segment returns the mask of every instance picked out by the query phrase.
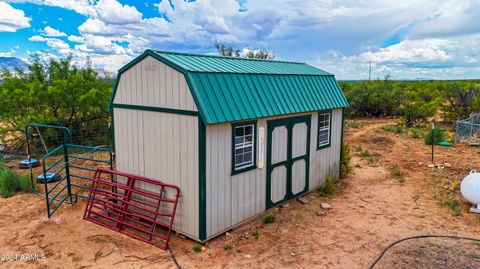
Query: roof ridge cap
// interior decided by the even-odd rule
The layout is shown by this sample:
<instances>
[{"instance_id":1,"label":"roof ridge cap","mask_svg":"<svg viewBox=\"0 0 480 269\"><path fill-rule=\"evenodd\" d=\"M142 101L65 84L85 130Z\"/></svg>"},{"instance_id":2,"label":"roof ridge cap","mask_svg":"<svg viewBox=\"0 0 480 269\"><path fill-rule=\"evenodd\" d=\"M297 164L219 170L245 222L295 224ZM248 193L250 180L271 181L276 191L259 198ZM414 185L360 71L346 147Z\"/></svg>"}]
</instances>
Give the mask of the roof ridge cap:
<instances>
[{"instance_id":1,"label":"roof ridge cap","mask_svg":"<svg viewBox=\"0 0 480 269\"><path fill-rule=\"evenodd\" d=\"M236 57L219 55L201 54L197 53L183 52L170 51L162 50L151 50L154 52L160 54L172 54L177 55L196 56L201 57L218 58L229 59L233 60L254 61L272 62L285 63L293 64L308 65L307 63L301 62L292 61L278 60L273 60L253 58L240 57Z\"/></svg>"}]
</instances>

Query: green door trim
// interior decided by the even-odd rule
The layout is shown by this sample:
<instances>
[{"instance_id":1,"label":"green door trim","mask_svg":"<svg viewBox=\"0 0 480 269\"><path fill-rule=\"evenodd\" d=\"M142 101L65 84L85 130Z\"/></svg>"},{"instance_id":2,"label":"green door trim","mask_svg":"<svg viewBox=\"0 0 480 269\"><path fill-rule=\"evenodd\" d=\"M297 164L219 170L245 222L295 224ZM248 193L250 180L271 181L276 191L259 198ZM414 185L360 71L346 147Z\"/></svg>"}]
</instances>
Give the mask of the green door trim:
<instances>
[{"instance_id":1,"label":"green door trim","mask_svg":"<svg viewBox=\"0 0 480 269\"><path fill-rule=\"evenodd\" d=\"M310 154L311 119L311 115L296 117L279 119L267 121L267 148L266 193L266 209L274 207L307 192L309 188L309 176ZM274 128L285 126L288 132L287 139L287 160L273 164L271 163L272 159L272 135ZM287 170L286 191L285 198L277 202L271 202L271 174L275 168L280 166L285 166ZM303 155L292 158L292 147L293 127L298 123L305 123L307 126L306 153ZM305 189L298 193L293 194L292 189L292 168L294 163L300 160L305 160L306 164L305 181Z\"/></svg>"}]
</instances>

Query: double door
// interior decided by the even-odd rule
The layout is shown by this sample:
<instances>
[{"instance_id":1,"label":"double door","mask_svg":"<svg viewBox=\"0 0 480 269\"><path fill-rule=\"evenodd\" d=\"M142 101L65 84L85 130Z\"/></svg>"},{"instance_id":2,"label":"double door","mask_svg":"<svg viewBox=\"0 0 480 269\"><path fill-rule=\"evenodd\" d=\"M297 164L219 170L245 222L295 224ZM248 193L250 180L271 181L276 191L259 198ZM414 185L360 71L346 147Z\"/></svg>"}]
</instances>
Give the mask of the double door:
<instances>
[{"instance_id":1,"label":"double door","mask_svg":"<svg viewBox=\"0 0 480 269\"><path fill-rule=\"evenodd\" d=\"M267 175L266 198L267 208L274 207L308 191L310 147L310 136L311 116L298 117L274 120L268 121L267 146Z\"/></svg>"}]
</instances>

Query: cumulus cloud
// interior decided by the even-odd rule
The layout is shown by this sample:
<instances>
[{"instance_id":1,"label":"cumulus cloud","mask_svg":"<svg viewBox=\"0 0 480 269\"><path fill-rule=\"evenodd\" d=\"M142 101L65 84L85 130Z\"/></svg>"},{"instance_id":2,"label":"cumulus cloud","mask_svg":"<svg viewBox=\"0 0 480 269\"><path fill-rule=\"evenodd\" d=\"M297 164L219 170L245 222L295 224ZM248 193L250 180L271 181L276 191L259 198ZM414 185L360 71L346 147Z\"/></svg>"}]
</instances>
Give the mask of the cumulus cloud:
<instances>
[{"instance_id":1,"label":"cumulus cloud","mask_svg":"<svg viewBox=\"0 0 480 269\"><path fill-rule=\"evenodd\" d=\"M21 10L13 8L12 6L5 2L0 2L0 32L15 32L19 29L30 27L30 22L31 18L25 16L25 13Z\"/></svg>"},{"instance_id":2,"label":"cumulus cloud","mask_svg":"<svg viewBox=\"0 0 480 269\"><path fill-rule=\"evenodd\" d=\"M106 37L88 34L84 36L85 40L85 47L94 51L99 54L116 54L118 55L127 53L126 49L116 43L111 39Z\"/></svg>"},{"instance_id":3,"label":"cumulus cloud","mask_svg":"<svg viewBox=\"0 0 480 269\"><path fill-rule=\"evenodd\" d=\"M0 57L11 57L14 55L10 52L0 52Z\"/></svg>"},{"instance_id":4,"label":"cumulus cloud","mask_svg":"<svg viewBox=\"0 0 480 269\"><path fill-rule=\"evenodd\" d=\"M158 17L146 18L133 6L120 4L117 0L74 0L70 1L54 0L31 0L27 2L58 6L74 10L88 18L79 26L77 35L68 36L68 41L76 43L73 48L49 37L33 36L30 40L46 42L51 48L64 52L69 51L80 57L91 56L93 62L97 60L111 70L124 63L147 48L154 48L214 53L213 45L216 40L238 47L270 47L280 59L308 62L327 70L338 74L340 78L364 78L368 68L368 62L372 61L376 74L390 74L401 77L402 72L412 76L425 76L425 72L441 77L449 73L443 70L455 70L452 74L457 75L466 70L475 70L480 62L480 40L480 17L477 13L480 8L479 0L438 0L405 0L401 1L387 0L358 1L350 0L333 1L329 0L276 0L273 6L271 0L203 0L199 1L161 0L154 4L159 13Z\"/></svg>"},{"instance_id":5,"label":"cumulus cloud","mask_svg":"<svg viewBox=\"0 0 480 269\"><path fill-rule=\"evenodd\" d=\"M70 35L67 39L72 42L79 43L81 43L85 41L85 39L84 38L80 36Z\"/></svg>"},{"instance_id":6,"label":"cumulus cloud","mask_svg":"<svg viewBox=\"0 0 480 269\"><path fill-rule=\"evenodd\" d=\"M440 39L423 39L421 40L405 40L397 44L395 44L385 48L381 48L373 52L371 51L363 53L358 56L359 60L364 61L380 62L384 63L389 62L414 63L419 62L442 62L453 57L447 53L447 49L451 49L453 45L451 41Z\"/></svg>"},{"instance_id":7,"label":"cumulus cloud","mask_svg":"<svg viewBox=\"0 0 480 269\"><path fill-rule=\"evenodd\" d=\"M44 37L37 35L31 37L27 40L34 42L42 42L46 40Z\"/></svg>"},{"instance_id":8,"label":"cumulus cloud","mask_svg":"<svg viewBox=\"0 0 480 269\"><path fill-rule=\"evenodd\" d=\"M57 52L63 55L67 55L71 53L70 47L69 44L64 41L60 39L54 38L47 38L37 35L29 38L28 40L34 42L46 42L47 46L48 46L53 49Z\"/></svg>"},{"instance_id":9,"label":"cumulus cloud","mask_svg":"<svg viewBox=\"0 0 480 269\"><path fill-rule=\"evenodd\" d=\"M139 12L135 7L127 5L121 5L118 1L114 0L100 0L94 7L96 11L98 17L104 22L110 24L117 24L121 25L133 23L140 22L142 18L142 13Z\"/></svg>"},{"instance_id":10,"label":"cumulus cloud","mask_svg":"<svg viewBox=\"0 0 480 269\"><path fill-rule=\"evenodd\" d=\"M410 37L419 38L417 37L447 36L467 34L476 33L480 32L480 18L479 14L480 6L480 2L476 0L471 0L455 1L451 0L439 4L437 10L431 15L415 24L410 31L408 35Z\"/></svg>"},{"instance_id":11,"label":"cumulus cloud","mask_svg":"<svg viewBox=\"0 0 480 269\"><path fill-rule=\"evenodd\" d=\"M56 37L67 36L66 34L60 31L49 26L46 26L44 29L44 35L47 36L52 37Z\"/></svg>"},{"instance_id":12,"label":"cumulus cloud","mask_svg":"<svg viewBox=\"0 0 480 269\"><path fill-rule=\"evenodd\" d=\"M330 51L326 53L317 55L315 59L311 63L334 73L341 79L364 79L368 77L369 61L372 61L372 73L375 78L390 75L397 79L408 78L431 78L440 79L463 78L476 78L480 69L480 33L472 35L463 35L456 37L451 37L447 39L431 38L412 40L405 40L399 43L383 48L375 49L355 55L346 55L336 51Z\"/></svg>"},{"instance_id":13,"label":"cumulus cloud","mask_svg":"<svg viewBox=\"0 0 480 269\"><path fill-rule=\"evenodd\" d=\"M17 49L18 51L18 46L15 46L17 47L11 49L7 52L0 52L0 57L13 57L13 56L16 52Z\"/></svg>"},{"instance_id":14,"label":"cumulus cloud","mask_svg":"<svg viewBox=\"0 0 480 269\"><path fill-rule=\"evenodd\" d=\"M92 5L90 0L7 0L7 2L16 3L32 3L42 5L60 7L67 9L73 10L78 13L83 15L90 16L95 15L95 10Z\"/></svg>"}]
</instances>

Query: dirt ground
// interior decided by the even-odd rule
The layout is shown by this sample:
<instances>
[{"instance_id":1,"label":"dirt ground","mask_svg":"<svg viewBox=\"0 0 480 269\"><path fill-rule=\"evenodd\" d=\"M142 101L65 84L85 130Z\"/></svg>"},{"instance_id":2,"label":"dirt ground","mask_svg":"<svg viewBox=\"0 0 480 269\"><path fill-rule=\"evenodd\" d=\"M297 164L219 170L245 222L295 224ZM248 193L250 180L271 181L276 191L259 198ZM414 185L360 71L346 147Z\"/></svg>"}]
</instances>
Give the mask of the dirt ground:
<instances>
[{"instance_id":1,"label":"dirt ground","mask_svg":"<svg viewBox=\"0 0 480 269\"><path fill-rule=\"evenodd\" d=\"M291 201L287 208L273 209L266 213L275 215L276 221L272 224L263 224L261 218L209 242L199 254L191 250L195 243L175 234L172 239L171 246L180 264L185 268L368 268L380 251L394 241L408 236L434 234L462 235L480 238L480 216L468 213L469 206L458 193L458 182L472 169L480 170L480 149L466 146L436 147L436 163L450 163L452 167L438 168L427 168L427 164L431 163L431 148L424 145L423 139L414 139L408 134L396 134L385 131L382 127L393 122L392 120L369 120L360 128L348 128L345 140L351 146L353 172L337 183L335 193L328 197L321 197L316 191L307 195L308 204ZM64 205L51 220L46 219L44 200L31 194L21 194L5 199L0 197L0 267L4 268L111 268L175 268L169 254L154 247L82 220L84 202L72 206ZM402 243L387 252L376 268L480 268L480 245L476 242L439 239L420 239ZM333 208L320 215L320 203L329 203ZM258 233L258 240L252 234ZM452 201L459 201L458 206Z\"/></svg>"}]
</instances>

